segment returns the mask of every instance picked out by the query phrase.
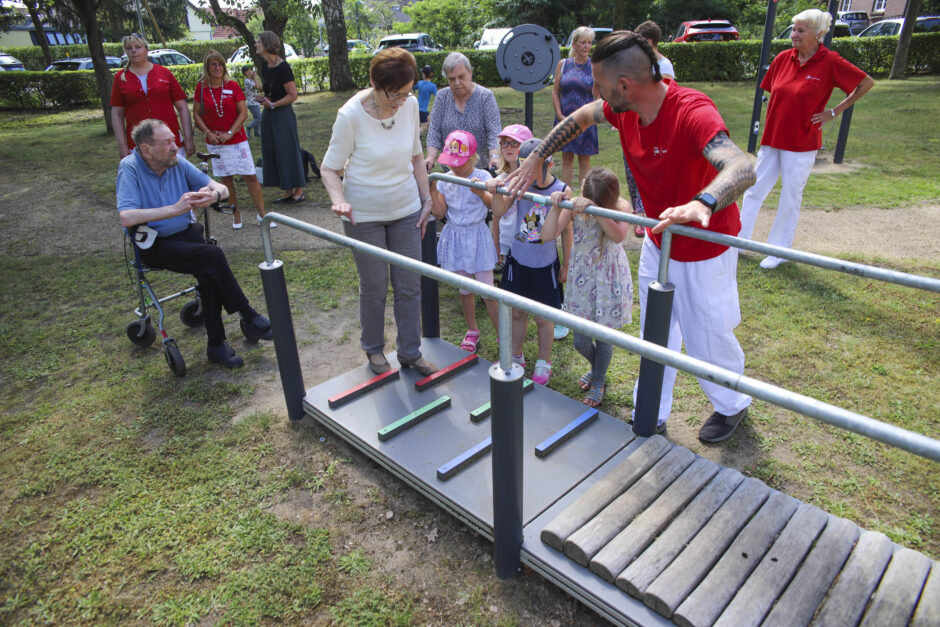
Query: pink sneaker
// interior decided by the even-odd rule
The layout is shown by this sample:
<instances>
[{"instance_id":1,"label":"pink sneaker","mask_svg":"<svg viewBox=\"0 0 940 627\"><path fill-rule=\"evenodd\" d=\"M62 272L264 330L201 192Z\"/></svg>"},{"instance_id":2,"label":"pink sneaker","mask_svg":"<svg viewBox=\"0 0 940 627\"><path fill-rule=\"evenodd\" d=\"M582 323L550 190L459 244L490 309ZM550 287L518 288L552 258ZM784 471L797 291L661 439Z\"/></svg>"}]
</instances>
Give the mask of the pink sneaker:
<instances>
[{"instance_id":1,"label":"pink sneaker","mask_svg":"<svg viewBox=\"0 0 940 627\"><path fill-rule=\"evenodd\" d=\"M551 363L541 359L536 361L533 373L532 380L535 383L542 385L546 385L551 377Z\"/></svg>"},{"instance_id":2,"label":"pink sneaker","mask_svg":"<svg viewBox=\"0 0 940 627\"><path fill-rule=\"evenodd\" d=\"M521 366L525 369L526 363L523 353L519 355L512 355L512 362Z\"/></svg>"}]
</instances>

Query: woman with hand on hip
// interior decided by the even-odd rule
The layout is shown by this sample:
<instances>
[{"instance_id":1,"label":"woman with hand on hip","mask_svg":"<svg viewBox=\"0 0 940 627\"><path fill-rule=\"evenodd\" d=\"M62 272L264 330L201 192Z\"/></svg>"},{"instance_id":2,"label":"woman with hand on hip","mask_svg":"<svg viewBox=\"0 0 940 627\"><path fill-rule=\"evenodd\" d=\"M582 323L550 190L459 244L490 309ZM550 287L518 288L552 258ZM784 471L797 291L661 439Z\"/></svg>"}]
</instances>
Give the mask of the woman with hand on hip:
<instances>
[{"instance_id":1,"label":"woman with hand on hip","mask_svg":"<svg viewBox=\"0 0 940 627\"><path fill-rule=\"evenodd\" d=\"M180 157L185 158L195 153L191 121L186 94L173 74L167 69L150 61L148 57L149 49L147 42L135 32L122 38L122 45L128 58L128 66L115 74L110 101L112 126L118 143L119 153L122 159L131 153L135 146L131 136L133 130L143 119L157 119L165 123L175 135L180 152Z\"/></svg>"},{"instance_id":2,"label":"woman with hand on hip","mask_svg":"<svg viewBox=\"0 0 940 627\"><path fill-rule=\"evenodd\" d=\"M234 182L234 174L242 175L257 211L259 224L265 213L262 190L257 178L253 159L244 127L248 114L245 96L236 81L228 74L224 57L217 50L208 50L205 56L202 77L194 92L193 115L196 126L205 134L207 152L220 155L218 159L211 159L213 176L219 178L229 191L229 203L233 208L233 229L241 229L242 225Z\"/></svg>"},{"instance_id":3,"label":"woman with hand on hip","mask_svg":"<svg viewBox=\"0 0 940 627\"><path fill-rule=\"evenodd\" d=\"M350 237L420 261L421 242L432 207L432 201L419 133L419 109L411 90L419 75L413 55L401 48L388 48L377 53L370 62L370 88L358 92L339 109L328 148L321 166L322 180L332 203L332 209L343 221L344 233ZM391 367L384 354L385 309L389 278L394 292L394 312L397 329L397 360L403 368L412 367L425 377L438 369L423 357L420 350L420 275L354 250L353 255L359 275L361 345L367 356L369 368L376 374L387 372Z\"/></svg>"},{"instance_id":4,"label":"woman with hand on hip","mask_svg":"<svg viewBox=\"0 0 940 627\"><path fill-rule=\"evenodd\" d=\"M274 203L299 203L305 199L304 190L306 182L304 174L296 118L291 105L297 98L297 90L291 66L280 56L281 42L278 36L270 31L262 31L255 45L255 50L265 61L262 74L263 95L258 95L257 100L264 110L262 121L262 148L263 184L268 187L276 186L285 191L285 195L275 200Z\"/></svg>"},{"instance_id":5,"label":"woman with hand on hip","mask_svg":"<svg viewBox=\"0 0 940 627\"><path fill-rule=\"evenodd\" d=\"M557 124L583 105L594 101L592 67L589 55L594 41L594 31L587 27L580 26L573 33L569 58L560 61L556 69L552 97ZM562 159L561 180L570 185L573 174L573 159L577 154L579 169L579 181L583 179L590 167L590 157L599 153L597 126L593 126L565 145L562 151Z\"/></svg>"},{"instance_id":6,"label":"woman with hand on hip","mask_svg":"<svg viewBox=\"0 0 940 627\"><path fill-rule=\"evenodd\" d=\"M743 195L740 238L750 238L762 203L780 176L782 183L777 213L768 238L769 244L785 247L792 245L798 220L803 191L822 143L821 129L868 92L874 84L872 77L820 43L831 25L831 15L817 9L809 9L793 16L792 49L777 54L761 83L761 88L771 93L756 168L757 182ZM838 87L848 95L832 109L826 107L834 87ZM773 256L761 260L760 267L766 269L775 268L786 260Z\"/></svg>"}]
</instances>

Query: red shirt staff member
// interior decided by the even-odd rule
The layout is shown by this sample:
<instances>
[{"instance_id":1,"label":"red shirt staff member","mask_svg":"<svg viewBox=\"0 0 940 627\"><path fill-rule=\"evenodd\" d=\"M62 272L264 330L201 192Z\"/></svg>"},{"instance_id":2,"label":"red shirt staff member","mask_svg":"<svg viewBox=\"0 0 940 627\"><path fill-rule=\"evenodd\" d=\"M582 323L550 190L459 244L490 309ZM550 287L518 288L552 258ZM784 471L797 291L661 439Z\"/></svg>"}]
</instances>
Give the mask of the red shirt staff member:
<instances>
[{"instance_id":1,"label":"red shirt staff member","mask_svg":"<svg viewBox=\"0 0 940 627\"><path fill-rule=\"evenodd\" d=\"M619 130L623 153L633 174L649 217L661 220L643 242L638 274L641 314L645 320L649 284L657 278L662 230L672 224L678 223L732 235L740 229L739 214L733 199L753 183L755 177L751 158L730 141L726 127L712 101L702 93L661 78L654 51L646 39L630 31L618 31L600 41L592 56L595 102L584 105L555 127L506 184L512 193L522 193L540 172L543 160L590 126L607 122ZM684 340L689 355L742 374L745 357L732 331L740 321L736 276L736 251L724 246L680 236L673 237L669 279L676 285L668 348L678 352ZM752 398L706 380L698 379L715 410L703 425L698 438L709 443L728 438L746 414ZM670 413L676 370L666 367L656 432L663 432Z\"/></svg>"},{"instance_id":2,"label":"red shirt staff member","mask_svg":"<svg viewBox=\"0 0 940 627\"><path fill-rule=\"evenodd\" d=\"M185 157L195 153L190 115L186 95L173 74L165 68L148 61L149 46L139 34L129 34L122 39L122 45L128 57L128 66L115 75L110 99L112 126L117 139L120 157L125 158L136 147L131 136L133 130L143 119L157 119L164 122L174 134L178 147L185 147ZM182 127L182 143L180 131Z\"/></svg>"},{"instance_id":3,"label":"red shirt staff member","mask_svg":"<svg viewBox=\"0 0 940 627\"><path fill-rule=\"evenodd\" d=\"M767 241L774 245L788 247L792 245L799 216L803 190L815 161L815 156L822 143L821 128L862 97L875 83L871 77L820 43L830 27L831 15L817 9L810 9L793 16L792 49L777 54L761 84L761 89L771 92L761 144L757 159L757 183L744 194L742 205L742 226L740 237L751 238L757 215L763 202L780 177L782 181L777 213ZM849 95L831 110L825 108L835 86ZM761 268L773 269L786 260L769 255L759 263Z\"/></svg>"},{"instance_id":4,"label":"red shirt staff member","mask_svg":"<svg viewBox=\"0 0 940 627\"><path fill-rule=\"evenodd\" d=\"M240 87L227 72L224 58L217 50L208 50L204 60L203 74L194 94L193 115L197 127L205 134L208 152L218 154L219 158L212 160L213 175L220 178L229 191L230 204L233 208L233 229L242 229L241 217L237 204L237 197L233 175L242 175L257 211L259 225L265 213L263 195L257 177L253 158L243 126L248 114L246 99Z\"/></svg>"}]
</instances>

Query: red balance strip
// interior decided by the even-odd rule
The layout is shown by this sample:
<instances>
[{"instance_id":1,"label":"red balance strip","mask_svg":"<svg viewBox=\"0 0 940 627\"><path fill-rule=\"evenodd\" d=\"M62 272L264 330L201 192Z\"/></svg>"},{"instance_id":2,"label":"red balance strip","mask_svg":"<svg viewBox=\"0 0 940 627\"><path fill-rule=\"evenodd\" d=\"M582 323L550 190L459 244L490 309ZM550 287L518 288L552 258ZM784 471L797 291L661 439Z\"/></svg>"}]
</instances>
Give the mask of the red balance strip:
<instances>
[{"instance_id":1,"label":"red balance strip","mask_svg":"<svg viewBox=\"0 0 940 627\"><path fill-rule=\"evenodd\" d=\"M375 389L388 382L400 378L399 369L392 369L367 381L349 389L328 399L328 404L330 408L334 408L346 403Z\"/></svg>"},{"instance_id":2,"label":"red balance strip","mask_svg":"<svg viewBox=\"0 0 940 627\"><path fill-rule=\"evenodd\" d=\"M472 354L420 380L415 382L415 390L420 391L425 390L476 364L478 358L476 354Z\"/></svg>"}]
</instances>

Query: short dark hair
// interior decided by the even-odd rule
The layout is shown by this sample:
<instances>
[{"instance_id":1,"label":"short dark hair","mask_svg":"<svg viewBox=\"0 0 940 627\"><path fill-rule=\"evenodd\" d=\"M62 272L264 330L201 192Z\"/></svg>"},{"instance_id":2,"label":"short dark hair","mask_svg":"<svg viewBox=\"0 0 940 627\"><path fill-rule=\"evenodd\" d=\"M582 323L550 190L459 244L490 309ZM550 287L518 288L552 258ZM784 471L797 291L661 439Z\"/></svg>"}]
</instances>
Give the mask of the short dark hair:
<instances>
[{"instance_id":1,"label":"short dark hair","mask_svg":"<svg viewBox=\"0 0 940 627\"><path fill-rule=\"evenodd\" d=\"M371 59L369 72L371 81L376 89L396 90L411 82L416 82L418 78L418 70L414 56L405 49L398 47L382 49Z\"/></svg>"},{"instance_id":2,"label":"short dark hair","mask_svg":"<svg viewBox=\"0 0 940 627\"><path fill-rule=\"evenodd\" d=\"M646 38L632 31L614 31L604 38L597 44L591 57L592 64L597 64L609 61L617 70L621 76L625 76L634 80L639 80L649 75L653 82L660 82L662 78L657 59L650 43ZM643 54L635 53L631 48L638 48Z\"/></svg>"},{"instance_id":3,"label":"short dark hair","mask_svg":"<svg viewBox=\"0 0 940 627\"><path fill-rule=\"evenodd\" d=\"M662 40L662 31L659 25L655 22L651 20L647 20L638 25L633 31L646 38L653 46L657 46Z\"/></svg>"},{"instance_id":4,"label":"short dark hair","mask_svg":"<svg viewBox=\"0 0 940 627\"><path fill-rule=\"evenodd\" d=\"M139 146L143 144L153 145L153 141L155 132L160 126L168 126L163 121L151 118L142 121L132 130L131 137L135 145Z\"/></svg>"},{"instance_id":5,"label":"short dark hair","mask_svg":"<svg viewBox=\"0 0 940 627\"><path fill-rule=\"evenodd\" d=\"M270 54L279 55L281 50L281 40L274 32L267 30L259 33L257 40L261 43L264 50Z\"/></svg>"}]
</instances>

